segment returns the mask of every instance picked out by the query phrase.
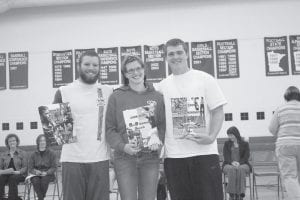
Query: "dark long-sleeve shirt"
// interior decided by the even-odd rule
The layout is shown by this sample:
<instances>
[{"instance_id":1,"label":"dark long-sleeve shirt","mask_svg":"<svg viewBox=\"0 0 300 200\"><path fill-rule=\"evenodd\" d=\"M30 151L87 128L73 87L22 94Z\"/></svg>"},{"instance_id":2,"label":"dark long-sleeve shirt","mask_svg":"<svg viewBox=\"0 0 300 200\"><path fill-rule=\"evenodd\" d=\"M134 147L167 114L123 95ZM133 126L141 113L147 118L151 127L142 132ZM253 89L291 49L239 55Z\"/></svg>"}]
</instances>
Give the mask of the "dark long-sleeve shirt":
<instances>
[{"instance_id":1,"label":"dark long-sleeve shirt","mask_svg":"<svg viewBox=\"0 0 300 200\"><path fill-rule=\"evenodd\" d=\"M32 153L32 154L30 157L28 166L28 170L30 174L35 174L35 170L37 170L48 173L46 174L49 175L53 175L57 167L57 161L55 153L51 150L50 149L46 149L44 153L41 154L38 150Z\"/></svg>"},{"instance_id":2,"label":"dark long-sleeve shirt","mask_svg":"<svg viewBox=\"0 0 300 200\"><path fill-rule=\"evenodd\" d=\"M250 168L251 170L251 166L249 162L248 161L250 156L250 152L249 143L244 141L241 141L239 144L239 163L242 164L247 164ZM233 142L231 141L226 141L224 144L223 150L223 154L224 158L223 167L227 164L231 164L233 160L232 155L232 150Z\"/></svg>"}]
</instances>

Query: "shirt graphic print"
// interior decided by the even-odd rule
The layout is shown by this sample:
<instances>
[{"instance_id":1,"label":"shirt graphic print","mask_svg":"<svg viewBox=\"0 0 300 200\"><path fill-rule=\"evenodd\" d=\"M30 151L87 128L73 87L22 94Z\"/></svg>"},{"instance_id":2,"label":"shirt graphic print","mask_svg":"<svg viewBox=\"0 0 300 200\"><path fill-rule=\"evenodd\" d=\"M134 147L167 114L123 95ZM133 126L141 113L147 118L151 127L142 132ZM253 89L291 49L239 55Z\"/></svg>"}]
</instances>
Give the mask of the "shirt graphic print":
<instances>
[{"instance_id":1,"label":"shirt graphic print","mask_svg":"<svg viewBox=\"0 0 300 200\"><path fill-rule=\"evenodd\" d=\"M188 136L195 136L206 133L206 118L205 113L204 98L202 97L182 97L178 98L171 98L171 108L173 124L173 132L175 139L183 139Z\"/></svg>"}]
</instances>

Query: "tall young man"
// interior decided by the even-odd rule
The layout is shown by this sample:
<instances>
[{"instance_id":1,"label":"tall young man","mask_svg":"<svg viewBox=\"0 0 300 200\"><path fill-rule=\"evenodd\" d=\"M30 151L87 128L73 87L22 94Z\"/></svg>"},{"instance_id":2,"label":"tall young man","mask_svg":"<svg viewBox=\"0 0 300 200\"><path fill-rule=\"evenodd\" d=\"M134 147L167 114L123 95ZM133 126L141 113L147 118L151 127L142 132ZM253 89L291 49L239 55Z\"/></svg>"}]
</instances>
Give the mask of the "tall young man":
<instances>
[{"instance_id":1,"label":"tall young man","mask_svg":"<svg viewBox=\"0 0 300 200\"><path fill-rule=\"evenodd\" d=\"M172 74L162 81L157 84L157 89L162 92L164 96L166 115L165 158L164 165L168 186L172 200L223 200L222 183L222 177L220 168L216 138L221 128L224 119L223 106L227 102L222 92L215 79L206 73L188 68L188 54L187 45L181 39L170 39L165 46L165 51L166 59L171 70ZM201 104L201 109L198 108Z\"/></svg>"},{"instance_id":2,"label":"tall young man","mask_svg":"<svg viewBox=\"0 0 300 200\"><path fill-rule=\"evenodd\" d=\"M74 122L73 132L77 138L77 142L63 145L61 154L62 172L63 198L67 200L109 200L109 154L108 147L105 141L104 124L104 113L106 113L106 103L110 94L112 93L112 89L107 86L98 83L98 79L100 71L100 59L95 51L87 51L81 55L78 68L79 78L71 84L59 88L55 95L54 103L69 102Z\"/></svg>"}]
</instances>

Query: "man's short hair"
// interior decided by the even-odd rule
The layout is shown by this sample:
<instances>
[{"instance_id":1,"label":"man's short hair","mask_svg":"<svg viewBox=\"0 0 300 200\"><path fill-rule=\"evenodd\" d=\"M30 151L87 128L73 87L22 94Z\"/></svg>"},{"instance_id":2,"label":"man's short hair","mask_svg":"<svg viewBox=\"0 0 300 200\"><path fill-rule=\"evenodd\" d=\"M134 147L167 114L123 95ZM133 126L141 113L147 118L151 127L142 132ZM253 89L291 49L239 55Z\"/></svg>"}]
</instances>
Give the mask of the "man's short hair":
<instances>
[{"instance_id":1,"label":"man's short hair","mask_svg":"<svg viewBox=\"0 0 300 200\"><path fill-rule=\"evenodd\" d=\"M83 59L83 57L88 56L93 57L97 57L99 61L99 65L100 63L100 58L98 54L93 50L87 50L89 51L85 51L80 55L79 60L79 65L80 67Z\"/></svg>"},{"instance_id":2,"label":"man's short hair","mask_svg":"<svg viewBox=\"0 0 300 200\"><path fill-rule=\"evenodd\" d=\"M294 86L291 86L287 88L284 95L284 99L287 101L295 100L300 101L300 93L298 88Z\"/></svg>"},{"instance_id":3,"label":"man's short hair","mask_svg":"<svg viewBox=\"0 0 300 200\"><path fill-rule=\"evenodd\" d=\"M164 47L165 56L167 56L167 47L172 46L177 46L182 45L184 49L186 54L188 53L188 47L186 43L182 40L177 38L173 38L175 39L171 39L167 41Z\"/></svg>"}]
</instances>

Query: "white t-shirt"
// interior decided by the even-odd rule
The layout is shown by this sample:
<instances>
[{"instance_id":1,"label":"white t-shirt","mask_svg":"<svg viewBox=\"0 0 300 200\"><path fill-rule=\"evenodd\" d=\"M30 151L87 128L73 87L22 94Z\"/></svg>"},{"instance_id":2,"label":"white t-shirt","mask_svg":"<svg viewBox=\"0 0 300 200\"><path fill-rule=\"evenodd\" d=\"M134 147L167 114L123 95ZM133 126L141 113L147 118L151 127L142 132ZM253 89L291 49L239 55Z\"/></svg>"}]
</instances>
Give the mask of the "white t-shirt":
<instances>
[{"instance_id":1,"label":"white t-shirt","mask_svg":"<svg viewBox=\"0 0 300 200\"><path fill-rule=\"evenodd\" d=\"M217 142L215 141L211 144L205 145L199 144L194 141L183 138L187 135L192 134L209 134L210 111L222 105L226 104L226 100L222 92L215 79L207 73L192 69L181 75L170 75L159 83L155 85L156 89L161 92L164 96L166 115L166 126L165 149L165 156L171 158L182 158L203 155L218 154Z\"/></svg>"},{"instance_id":2,"label":"white t-shirt","mask_svg":"<svg viewBox=\"0 0 300 200\"><path fill-rule=\"evenodd\" d=\"M107 160L110 158L109 154L109 150L105 140L105 116L107 103L109 95L112 93L112 89L108 86L102 85L97 83L92 85L85 84L77 80L67 86L62 86L60 89L63 102L69 102L70 104L73 120L74 118L74 126L73 131L77 138L77 142L69 144L64 144L62 148L61 158L61 162L75 162L84 163L97 162ZM101 140L97 140L98 132L98 124L99 106L104 106L103 112L102 127ZM101 88L103 98L101 100L98 96L98 88Z\"/></svg>"}]
</instances>

